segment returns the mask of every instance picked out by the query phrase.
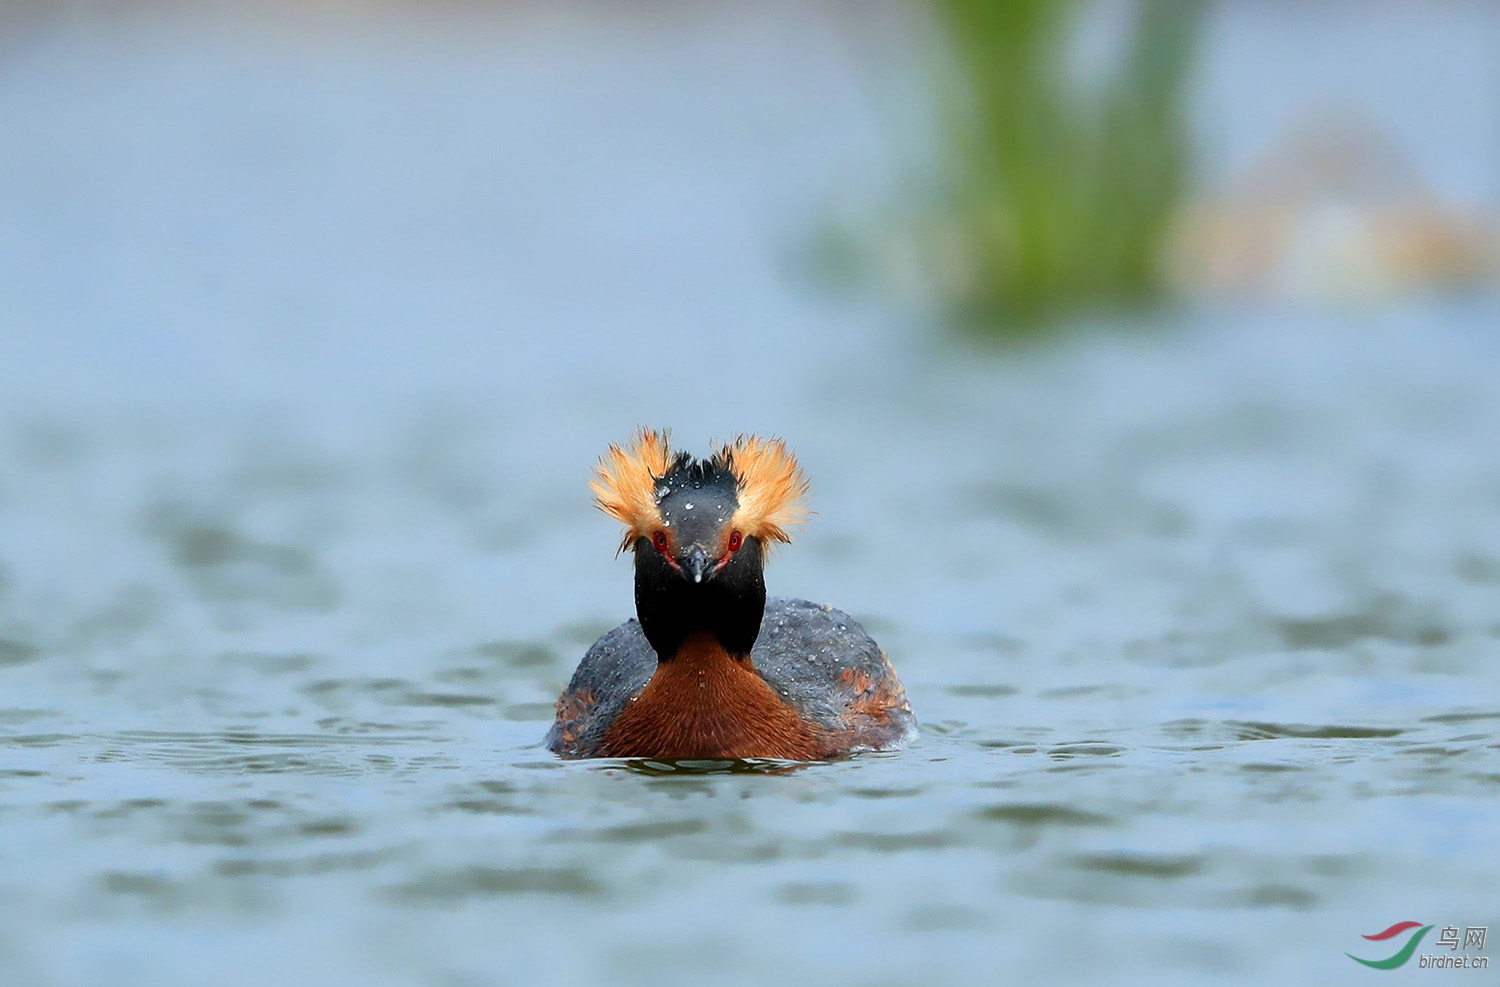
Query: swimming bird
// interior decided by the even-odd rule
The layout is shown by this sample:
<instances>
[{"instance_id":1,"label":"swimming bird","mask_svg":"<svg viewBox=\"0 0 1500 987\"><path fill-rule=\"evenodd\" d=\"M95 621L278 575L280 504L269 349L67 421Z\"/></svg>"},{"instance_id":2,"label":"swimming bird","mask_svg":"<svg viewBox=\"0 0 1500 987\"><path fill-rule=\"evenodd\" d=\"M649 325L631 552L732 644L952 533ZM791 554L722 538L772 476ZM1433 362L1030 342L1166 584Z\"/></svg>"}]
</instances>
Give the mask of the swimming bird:
<instances>
[{"instance_id":1,"label":"swimming bird","mask_svg":"<svg viewBox=\"0 0 1500 987\"><path fill-rule=\"evenodd\" d=\"M634 552L636 617L610 630L588 650L559 700L546 745L560 756L689 759L769 758L815 761L899 746L916 736L916 722L898 676L880 647L852 617L836 609L796 599L767 599L763 570L771 545L790 541L788 528L804 521L807 480L783 440L744 436L714 449L707 460L671 448L667 432L642 428L628 446L612 445L600 461L591 484L598 507L626 525L619 551Z\"/></svg>"}]
</instances>

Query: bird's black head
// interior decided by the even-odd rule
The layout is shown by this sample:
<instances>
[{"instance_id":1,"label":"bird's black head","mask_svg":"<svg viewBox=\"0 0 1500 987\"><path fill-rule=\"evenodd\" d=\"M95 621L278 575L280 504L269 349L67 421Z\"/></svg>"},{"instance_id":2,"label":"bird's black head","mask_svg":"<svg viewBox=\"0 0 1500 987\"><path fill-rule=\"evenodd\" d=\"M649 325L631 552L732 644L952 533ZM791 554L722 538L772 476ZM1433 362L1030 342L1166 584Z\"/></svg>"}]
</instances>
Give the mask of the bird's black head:
<instances>
[{"instance_id":1,"label":"bird's black head","mask_svg":"<svg viewBox=\"0 0 1500 987\"><path fill-rule=\"evenodd\" d=\"M697 461L686 452L671 453L667 433L642 429L629 449L613 445L598 466L593 486L599 507L627 525L622 547L635 551L635 592L638 616L647 638L662 660L671 659L688 634L710 631L732 655L748 656L758 634L766 597L763 572L766 549L771 542L791 540L786 529L802 520L806 482L794 458L780 440L743 437L716 449L711 458Z\"/></svg>"},{"instance_id":2,"label":"bird's black head","mask_svg":"<svg viewBox=\"0 0 1500 987\"><path fill-rule=\"evenodd\" d=\"M697 631L711 631L730 654L748 655L758 634L766 597L760 540L736 528L734 521L739 505L735 476L727 466L713 459L694 461L685 453L678 455L664 476L658 478L654 491L661 524L638 538L635 547L635 592L638 615L647 638L661 657L671 657L687 635Z\"/></svg>"}]
</instances>

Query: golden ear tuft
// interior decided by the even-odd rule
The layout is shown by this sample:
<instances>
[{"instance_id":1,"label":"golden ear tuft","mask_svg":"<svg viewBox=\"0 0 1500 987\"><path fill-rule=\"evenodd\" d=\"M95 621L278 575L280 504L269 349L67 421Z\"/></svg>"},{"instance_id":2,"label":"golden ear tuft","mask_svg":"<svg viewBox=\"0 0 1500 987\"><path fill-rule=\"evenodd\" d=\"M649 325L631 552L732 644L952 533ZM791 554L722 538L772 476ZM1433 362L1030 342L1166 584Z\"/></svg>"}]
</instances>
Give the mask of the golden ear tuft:
<instances>
[{"instance_id":1,"label":"golden ear tuft","mask_svg":"<svg viewBox=\"0 0 1500 987\"><path fill-rule=\"evenodd\" d=\"M716 452L716 458L731 470L736 478L738 506L731 524L748 536L755 536L768 549L771 542L791 542L787 527L802 523L809 512L802 502L808 492L808 483L795 458L780 438L763 439L753 436L742 436Z\"/></svg>"},{"instance_id":2,"label":"golden ear tuft","mask_svg":"<svg viewBox=\"0 0 1500 987\"><path fill-rule=\"evenodd\" d=\"M598 507L628 526L619 549L633 548L639 538L648 537L663 524L655 493L656 482L667 473L671 460L668 430L657 431L642 426L627 449L613 443L595 467L595 477L590 482Z\"/></svg>"}]
</instances>

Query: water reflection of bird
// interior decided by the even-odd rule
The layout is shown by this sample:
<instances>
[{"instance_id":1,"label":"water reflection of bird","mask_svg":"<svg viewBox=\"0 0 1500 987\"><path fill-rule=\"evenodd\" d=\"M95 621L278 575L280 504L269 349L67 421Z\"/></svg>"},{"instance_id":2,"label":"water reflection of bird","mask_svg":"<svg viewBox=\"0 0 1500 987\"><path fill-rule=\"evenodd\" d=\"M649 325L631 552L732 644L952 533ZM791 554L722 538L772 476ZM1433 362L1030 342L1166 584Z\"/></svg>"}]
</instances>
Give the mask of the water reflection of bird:
<instances>
[{"instance_id":1,"label":"water reflection of bird","mask_svg":"<svg viewBox=\"0 0 1500 987\"><path fill-rule=\"evenodd\" d=\"M628 526L621 547L635 552L635 593L638 616L607 633L588 651L558 702L547 746L564 757L739 758L758 757L811 760L898 746L916 736L916 723L897 675L874 640L847 613L801 600L765 598L764 559L771 543L790 541L786 528L803 520L806 480L784 442L744 436L701 461L670 449L666 433L642 429L628 449L613 445L598 465L593 486L599 507Z\"/></svg>"}]
</instances>

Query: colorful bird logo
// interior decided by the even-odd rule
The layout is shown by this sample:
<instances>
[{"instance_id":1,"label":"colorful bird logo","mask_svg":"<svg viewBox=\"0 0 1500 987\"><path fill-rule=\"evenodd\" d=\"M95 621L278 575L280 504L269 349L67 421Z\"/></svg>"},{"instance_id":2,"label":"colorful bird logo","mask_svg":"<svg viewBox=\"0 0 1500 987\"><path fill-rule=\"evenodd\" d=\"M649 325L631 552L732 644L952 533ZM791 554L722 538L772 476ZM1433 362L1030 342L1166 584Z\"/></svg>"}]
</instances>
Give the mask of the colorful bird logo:
<instances>
[{"instance_id":1,"label":"colorful bird logo","mask_svg":"<svg viewBox=\"0 0 1500 987\"><path fill-rule=\"evenodd\" d=\"M1371 968L1386 970L1398 968L1408 961L1424 936L1434 926L1412 921L1403 921L1392 925L1379 933L1362 936L1368 940L1381 941L1390 939L1410 929L1418 929L1396 953L1384 960L1367 960L1345 953L1352 959Z\"/></svg>"}]
</instances>

